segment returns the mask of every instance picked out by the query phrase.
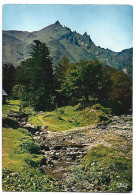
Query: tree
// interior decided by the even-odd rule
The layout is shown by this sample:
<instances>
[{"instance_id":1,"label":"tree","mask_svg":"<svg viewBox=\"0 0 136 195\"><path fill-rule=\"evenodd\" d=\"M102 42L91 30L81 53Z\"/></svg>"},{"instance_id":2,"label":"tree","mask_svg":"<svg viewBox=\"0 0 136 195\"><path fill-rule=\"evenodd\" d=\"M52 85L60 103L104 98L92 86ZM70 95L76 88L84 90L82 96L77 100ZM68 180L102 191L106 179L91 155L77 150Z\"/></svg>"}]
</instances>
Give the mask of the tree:
<instances>
[{"instance_id":1,"label":"tree","mask_svg":"<svg viewBox=\"0 0 136 195\"><path fill-rule=\"evenodd\" d=\"M10 95L13 87L15 83L15 67L11 64L5 64L3 65L2 74L3 72L2 76L3 84L3 89L8 93L6 94Z\"/></svg>"},{"instance_id":2,"label":"tree","mask_svg":"<svg viewBox=\"0 0 136 195\"><path fill-rule=\"evenodd\" d=\"M71 61L64 55L60 61L59 62L55 72L55 76L58 83L62 83L70 67L69 61Z\"/></svg>"},{"instance_id":3,"label":"tree","mask_svg":"<svg viewBox=\"0 0 136 195\"><path fill-rule=\"evenodd\" d=\"M26 94L27 96L26 91L26 89L24 85L14 85L14 86L12 90L12 97L15 99L26 100Z\"/></svg>"},{"instance_id":4,"label":"tree","mask_svg":"<svg viewBox=\"0 0 136 195\"><path fill-rule=\"evenodd\" d=\"M66 75L70 69L71 66L69 62L70 61L65 55L62 57L63 58L59 60L58 65L56 68L55 73L55 87L56 91L55 89L56 102L57 106L65 106L63 105L67 104L67 100L66 96L65 96L61 93L59 93L59 91L63 82L64 82Z\"/></svg>"},{"instance_id":5,"label":"tree","mask_svg":"<svg viewBox=\"0 0 136 195\"><path fill-rule=\"evenodd\" d=\"M79 99L84 98L85 102L87 105L91 103L90 102L89 98L98 98L99 100L103 100L109 97L108 96L108 95L110 87L110 82L109 77L105 70L103 65L100 61L96 60L90 60L88 61L82 60L78 63L74 63L71 68L71 71L67 74L64 82L61 86L61 88L60 92L64 94L74 101L78 101Z\"/></svg>"},{"instance_id":6,"label":"tree","mask_svg":"<svg viewBox=\"0 0 136 195\"><path fill-rule=\"evenodd\" d=\"M51 109L52 98L54 87L54 80L52 64L52 59L50 56L50 51L46 44L41 42L37 40L36 39L32 45L32 49L31 58L28 59L21 63L21 65L18 69L17 74L17 80L18 84L24 85L27 92L26 101L31 105L35 107L35 109L40 110L46 110Z\"/></svg>"},{"instance_id":7,"label":"tree","mask_svg":"<svg viewBox=\"0 0 136 195\"><path fill-rule=\"evenodd\" d=\"M124 113L124 112L128 112L129 108L130 110L132 106L132 82L130 78L129 78L127 74L126 74L122 71L120 71L116 69L110 67L106 69L108 70L107 71L110 76L110 78L112 82L112 84L109 95L111 101L117 114Z\"/></svg>"}]
</instances>

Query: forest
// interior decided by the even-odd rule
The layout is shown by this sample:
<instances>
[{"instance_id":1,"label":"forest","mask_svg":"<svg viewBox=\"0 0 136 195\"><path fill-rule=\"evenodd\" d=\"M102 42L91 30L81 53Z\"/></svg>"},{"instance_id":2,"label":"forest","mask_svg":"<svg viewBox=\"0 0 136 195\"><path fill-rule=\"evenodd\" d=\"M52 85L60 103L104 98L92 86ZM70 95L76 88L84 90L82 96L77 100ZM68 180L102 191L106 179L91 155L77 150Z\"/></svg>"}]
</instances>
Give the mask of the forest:
<instances>
[{"instance_id":1,"label":"forest","mask_svg":"<svg viewBox=\"0 0 136 195\"><path fill-rule=\"evenodd\" d=\"M67 57L68 56L63 56L60 60L57 66L53 66L52 59L50 56L50 51L46 44L39 41L35 40L32 45L32 52L30 57L24 61L16 68L11 64L3 64L3 87L6 92L11 99L19 99L23 101L24 105L29 105L35 108L35 110L50 111L63 106L71 105L73 106L79 104L81 109L89 106L90 107L97 103L98 103L105 107L110 108L113 114L120 114L127 113L131 112L132 106L132 80L122 71L109 67L104 67L102 63L98 60L80 60L79 62L71 63Z\"/></svg>"}]
</instances>

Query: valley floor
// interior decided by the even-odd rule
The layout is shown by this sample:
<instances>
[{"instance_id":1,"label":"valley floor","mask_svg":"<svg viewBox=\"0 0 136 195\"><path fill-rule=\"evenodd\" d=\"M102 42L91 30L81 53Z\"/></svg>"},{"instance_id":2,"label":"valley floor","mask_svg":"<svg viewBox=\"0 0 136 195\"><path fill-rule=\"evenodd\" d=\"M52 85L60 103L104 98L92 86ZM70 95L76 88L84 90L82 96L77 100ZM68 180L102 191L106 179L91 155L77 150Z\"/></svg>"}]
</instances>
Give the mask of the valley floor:
<instances>
[{"instance_id":1,"label":"valley floor","mask_svg":"<svg viewBox=\"0 0 136 195\"><path fill-rule=\"evenodd\" d=\"M30 136L34 142L40 147L37 157L32 156L32 158L39 158L38 155L42 156L38 168L41 172L42 175L51 175L54 180L54 187L45 188L45 191L86 192L128 192L132 191L132 115L110 116L110 123L106 124L92 124L83 127L79 127L64 131L49 131L48 126L44 126L38 129L26 122L14 118L13 115L9 115L11 120L15 119L20 127L14 127L13 124L10 130L5 121L3 131L3 170L7 169L9 171L4 172L3 183L3 191L32 191L29 187L24 189L16 190L20 188L15 188L11 185L16 181L12 181L16 173L24 170L25 169L36 167L32 165L37 161L34 160L27 164L22 162L27 162L26 157L27 153L25 153L25 157L21 154L17 153L16 155L21 155L21 157L16 156L16 160L11 153L16 153L15 151L19 147L18 142L21 143L21 137L25 135L18 133L24 131L19 129L25 129L24 132L28 130L27 136ZM13 144L14 148L10 147L13 141L9 138L13 139L17 135L18 135ZM20 164L16 169L13 165L15 162ZM4 121L7 117L6 112L4 109ZM33 190L34 191L44 191L37 188ZM41 185L50 185L45 182ZM30 151L29 158L30 160L30 155L32 155L32 151ZM9 178L11 178L9 182Z\"/></svg>"}]
</instances>

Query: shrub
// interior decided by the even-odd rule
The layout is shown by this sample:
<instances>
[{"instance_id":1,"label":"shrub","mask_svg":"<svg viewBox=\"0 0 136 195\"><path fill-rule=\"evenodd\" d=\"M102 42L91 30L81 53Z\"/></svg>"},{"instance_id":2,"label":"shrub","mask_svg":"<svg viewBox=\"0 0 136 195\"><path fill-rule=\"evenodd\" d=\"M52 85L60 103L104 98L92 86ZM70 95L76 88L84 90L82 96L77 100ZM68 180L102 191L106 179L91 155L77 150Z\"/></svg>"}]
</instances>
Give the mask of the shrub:
<instances>
[{"instance_id":1,"label":"shrub","mask_svg":"<svg viewBox=\"0 0 136 195\"><path fill-rule=\"evenodd\" d=\"M19 146L21 150L26 151L32 153L38 153L40 149L40 146L32 140L30 139L27 139L23 140L21 144Z\"/></svg>"},{"instance_id":2,"label":"shrub","mask_svg":"<svg viewBox=\"0 0 136 195\"><path fill-rule=\"evenodd\" d=\"M111 114L111 109L110 108L106 108L99 104L96 104L91 107L96 110L100 110L104 112L106 114Z\"/></svg>"}]
</instances>

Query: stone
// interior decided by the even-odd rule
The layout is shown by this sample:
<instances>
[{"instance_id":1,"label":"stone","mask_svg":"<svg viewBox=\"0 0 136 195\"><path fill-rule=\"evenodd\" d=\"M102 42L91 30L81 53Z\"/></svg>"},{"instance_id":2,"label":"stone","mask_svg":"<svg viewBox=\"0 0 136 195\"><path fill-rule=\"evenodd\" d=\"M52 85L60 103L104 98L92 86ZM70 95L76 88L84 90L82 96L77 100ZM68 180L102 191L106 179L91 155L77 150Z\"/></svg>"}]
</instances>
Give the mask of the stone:
<instances>
[{"instance_id":1,"label":"stone","mask_svg":"<svg viewBox=\"0 0 136 195\"><path fill-rule=\"evenodd\" d=\"M36 140L37 140L37 136L34 136L33 139Z\"/></svg>"},{"instance_id":2,"label":"stone","mask_svg":"<svg viewBox=\"0 0 136 195\"><path fill-rule=\"evenodd\" d=\"M39 135L40 133L38 130L35 134L35 135Z\"/></svg>"},{"instance_id":3,"label":"stone","mask_svg":"<svg viewBox=\"0 0 136 195\"><path fill-rule=\"evenodd\" d=\"M31 123L27 123L23 126L26 128L30 128L35 129L34 125L30 124Z\"/></svg>"}]
</instances>

